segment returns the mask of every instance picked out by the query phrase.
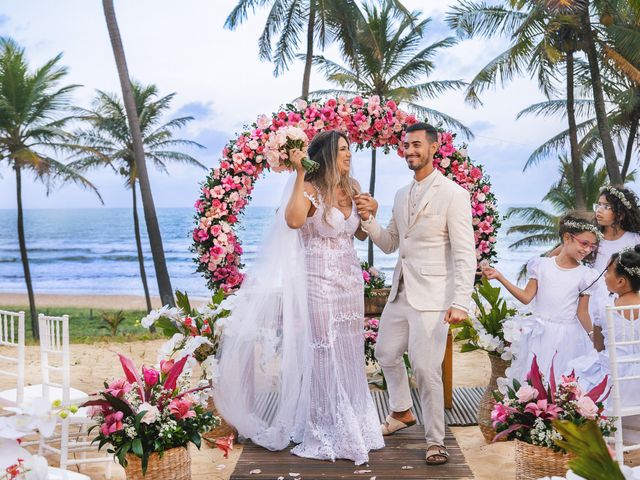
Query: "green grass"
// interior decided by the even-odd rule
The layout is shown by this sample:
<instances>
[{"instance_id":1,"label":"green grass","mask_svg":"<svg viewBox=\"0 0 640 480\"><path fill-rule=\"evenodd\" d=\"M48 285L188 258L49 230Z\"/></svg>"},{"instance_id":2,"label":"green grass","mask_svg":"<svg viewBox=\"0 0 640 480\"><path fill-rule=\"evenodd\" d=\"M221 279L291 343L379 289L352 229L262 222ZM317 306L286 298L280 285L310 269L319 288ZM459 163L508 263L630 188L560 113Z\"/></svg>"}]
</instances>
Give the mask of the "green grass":
<instances>
[{"instance_id":1,"label":"green grass","mask_svg":"<svg viewBox=\"0 0 640 480\"><path fill-rule=\"evenodd\" d=\"M115 337L111 335L110 329L101 327L106 324L102 319L102 312L117 312L117 309L96 309L72 307L57 307L43 308L39 307L38 313L55 316L69 315L70 342L75 343L120 342L165 338L159 333L152 334L140 325L140 319L147 315L145 310L123 310L126 320L121 324ZM0 310L19 311L25 311L26 344L34 344L28 307L0 305Z\"/></svg>"}]
</instances>

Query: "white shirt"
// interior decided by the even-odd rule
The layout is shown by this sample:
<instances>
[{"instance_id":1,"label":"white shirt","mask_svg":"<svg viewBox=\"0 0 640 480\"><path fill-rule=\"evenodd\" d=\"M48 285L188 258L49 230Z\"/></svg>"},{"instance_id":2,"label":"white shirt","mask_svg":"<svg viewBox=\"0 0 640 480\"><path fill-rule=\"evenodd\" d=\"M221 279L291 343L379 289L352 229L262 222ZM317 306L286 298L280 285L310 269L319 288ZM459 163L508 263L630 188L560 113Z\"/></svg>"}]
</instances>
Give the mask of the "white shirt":
<instances>
[{"instance_id":1,"label":"white shirt","mask_svg":"<svg viewBox=\"0 0 640 480\"><path fill-rule=\"evenodd\" d=\"M409 223L411 223L419 212L416 210L421 200L435 180L434 170L425 178L419 181L414 178L411 185L408 197L409 205L408 204L409 219Z\"/></svg>"}]
</instances>

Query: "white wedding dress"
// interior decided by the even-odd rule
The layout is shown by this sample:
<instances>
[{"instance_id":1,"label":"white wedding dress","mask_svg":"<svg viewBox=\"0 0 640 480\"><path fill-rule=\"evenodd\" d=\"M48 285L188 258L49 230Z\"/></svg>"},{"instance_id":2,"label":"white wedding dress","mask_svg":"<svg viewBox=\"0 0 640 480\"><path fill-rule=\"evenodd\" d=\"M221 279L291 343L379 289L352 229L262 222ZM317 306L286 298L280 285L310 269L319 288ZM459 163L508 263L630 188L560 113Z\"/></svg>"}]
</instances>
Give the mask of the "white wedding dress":
<instances>
[{"instance_id":1,"label":"white wedding dress","mask_svg":"<svg viewBox=\"0 0 640 480\"><path fill-rule=\"evenodd\" d=\"M369 390L365 374L363 281L360 265L353 244L353 237L360 223L354 205L348 219L336 207L327 212L327 221L323 220L324 203L314 196L309 197L317 209L299 231L287 228L283 216L290 186L286 191L274 225L262 249L264 259L252 269L235 299L233 313L226 323L219 356L219 379L214 391L214 398L221 415L239 430L239 434L268 449L279 450L295 443L292 453L303 457L326 460L349 459L359 465L368 462L368 451L384 447L377 414Z\"/></svg>"}]
</instances>

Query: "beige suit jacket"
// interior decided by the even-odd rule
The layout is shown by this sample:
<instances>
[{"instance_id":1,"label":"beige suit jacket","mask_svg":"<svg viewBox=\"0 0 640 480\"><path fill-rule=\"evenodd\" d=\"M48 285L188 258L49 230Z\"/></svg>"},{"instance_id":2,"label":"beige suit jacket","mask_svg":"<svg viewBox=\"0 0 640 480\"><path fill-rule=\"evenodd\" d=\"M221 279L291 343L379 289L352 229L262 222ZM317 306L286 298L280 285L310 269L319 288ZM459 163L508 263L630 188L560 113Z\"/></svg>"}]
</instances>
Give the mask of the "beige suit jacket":
<instances>
[{"instance_id":1,"label":"beige suit jacket","mask_svg":"<svg viewBox=\"0 0 640 480\"><path fill-rule=\"evenodd\" d=\"M444 311L453 306L469 311L477 264L470 200L468 192L436 170L436 177L418 205L413 221L409 224L408 198L411 184L398 191L395 197L391 220L385 229L374 218L362 222L362 226L376 245L387 254L399 250L398 260L394 271L392 287L389 298L390 303L395 300L400 279L404 281L407 299L412 307L420 311Z\"/></svg>"}]
</instances>

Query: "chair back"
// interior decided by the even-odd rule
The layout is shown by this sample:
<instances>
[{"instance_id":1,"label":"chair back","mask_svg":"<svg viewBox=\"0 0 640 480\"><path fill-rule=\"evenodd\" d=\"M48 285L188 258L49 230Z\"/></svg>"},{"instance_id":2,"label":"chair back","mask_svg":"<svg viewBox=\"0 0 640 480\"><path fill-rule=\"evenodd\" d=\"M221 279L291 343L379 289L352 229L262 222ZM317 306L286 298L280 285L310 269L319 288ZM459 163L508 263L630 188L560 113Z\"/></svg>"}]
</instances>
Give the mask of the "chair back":
<instances>
[{"instance_id":1,"label":"chair back","mask_svg":"<svg viewBox=\"0 0 640 480\"><path fill-rule=\"evenodd\" d=\"M0 375L4 375L16 378L17 382L16 389L16 405L20 406L23 400L25 379L25 316L24 312L15 312L0 310L0 347L5 347L0 354Z\"/></svg>"},{"instance_id":2,"label":"chair back","mask_svg":"<svg viewBox=\"0 0 640 480\"><path fill-rule=\"evenodd\" d=\"M69 406L70 402L70 362L69 339L69 318L67 314L60 317L39 314L40 349L41 359L42 376L43 398L50 399L49 391L50 387L59 388L62 390L62 406ZM59 379L53 382L52 378Z\"/></svg>"}]
</instances>

